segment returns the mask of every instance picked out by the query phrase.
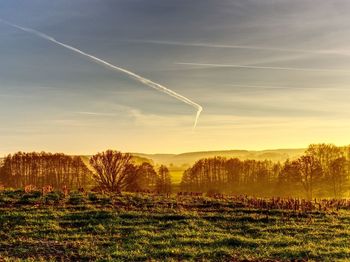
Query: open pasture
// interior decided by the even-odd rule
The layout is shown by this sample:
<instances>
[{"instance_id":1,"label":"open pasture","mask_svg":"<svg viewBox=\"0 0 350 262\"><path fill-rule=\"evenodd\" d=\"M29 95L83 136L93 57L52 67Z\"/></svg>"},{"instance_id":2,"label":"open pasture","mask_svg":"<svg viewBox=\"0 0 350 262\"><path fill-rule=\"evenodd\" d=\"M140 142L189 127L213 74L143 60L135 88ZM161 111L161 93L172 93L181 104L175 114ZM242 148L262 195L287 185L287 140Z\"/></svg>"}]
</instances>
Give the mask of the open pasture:
<instances>
[{"instance_id":1,"label":"open pasture","mask_svg":"<svg viewBox=\"0 0 350 262\"><path fill-rule=\"evenodd\" d=\"M39 192L25 193L21 191L7 191L0 194L0 258L5 261L21 260L34 261L42 260L117 261L205 261L209 260L222 261L239 261L243 260L264 261L282 261L294 259L314 261L345 261L350 259L350 211L346 201L337 206L329 204L327 208L319 210L315 205L311 210L277 209L273 209L267 206L260 206L264 201L250 198L249 202L243 197L225 197L183 196L173 195L169 197L149 194L126 194L122 196L107 196L94 193L72 193L66 197L61 194L53 192L43 196ZM265 203L272 203L273 199L266 199Z\"/></svg>"}]
</instances>

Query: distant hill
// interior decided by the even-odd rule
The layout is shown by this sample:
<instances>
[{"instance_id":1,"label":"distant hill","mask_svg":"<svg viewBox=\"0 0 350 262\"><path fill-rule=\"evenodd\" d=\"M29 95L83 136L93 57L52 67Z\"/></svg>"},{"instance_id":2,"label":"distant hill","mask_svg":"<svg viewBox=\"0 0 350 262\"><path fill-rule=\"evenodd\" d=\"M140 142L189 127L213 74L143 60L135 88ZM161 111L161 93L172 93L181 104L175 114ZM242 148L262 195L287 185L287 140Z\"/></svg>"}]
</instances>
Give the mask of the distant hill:
<instances>
[{"instance_id":1,"label":"distant hill","mask_svg":"<svg viewBox=\"0 0 350 262\"><path fill-rule=\"evenodd\" d=\"M270 160L276 162L282 162L288 159L292 160L297 158L303 154L306 149L302 148L298 149L277 149L256 151L248 150L235 150L213 151L206 151L192 152L177 154L156 154L134 153L130 153L134 156L133 160L137 165L143 162L147 162L155 165L159 165L163 164L165 165L184 166L193 165L197 161L203 158L208 158L217 156L229 158L238 158L242 160L250 159L255 160ZM84 161L87 165L91 156L89 155L81 155L83 161ZM0 158L0 162L4 159Z\"/></svg>"},{"instance_id":2,"label":"distant hill","mask_svg":"<svg viewBox=\"0 0 350 262\"><path fill-rule=\"evenodd\" d=\"M192 165L200 159L205 158L213 157L217 156L229 158L238 158L242 160L250 159L257 160L270 160L276 162L282 162L288 159L292 160L297 158L302 155L305 151L305 149L275 149L271 150L252 151L248 150L237 150L215 151L191 152L187 153L177 154L152 154L136 153L132 153L133 155L145 158L150 159L156 164L175 165L175 166Z\"/></svg>"}]
</instances>

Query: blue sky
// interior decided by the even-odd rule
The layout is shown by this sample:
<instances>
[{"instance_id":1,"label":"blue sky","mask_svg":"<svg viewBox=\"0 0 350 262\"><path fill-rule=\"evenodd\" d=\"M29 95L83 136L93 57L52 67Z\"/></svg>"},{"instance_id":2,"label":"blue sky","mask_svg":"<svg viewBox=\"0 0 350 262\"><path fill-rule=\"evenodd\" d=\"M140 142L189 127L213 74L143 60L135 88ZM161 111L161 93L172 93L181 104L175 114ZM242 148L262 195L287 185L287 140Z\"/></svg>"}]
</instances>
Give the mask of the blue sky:
<instances>
[{"instance_id":1,"label":"blue sky","mask_svg":"<svg viewBox=\"0 0 350 262\"><path fill-rule=\"evenodd\" d=\"M177 152L218 149L250 149L304 147L310 143L325 142L348 144L349 125L350 43L350 1L302 0L219 0L184 1L156 0L77 0L73 1L15 0L1 0L0 5L0 18L22 26L35 29L102 59L148 78L173 90L203 106L204 110L194 132L192 126L196 112L193 107L148 87L120 72L113 71L71 51L0 22L0 153L8 153L20 150L42 150L86 154L110 148L126 151L159 152Z\"/></svg>"}]
</instances>

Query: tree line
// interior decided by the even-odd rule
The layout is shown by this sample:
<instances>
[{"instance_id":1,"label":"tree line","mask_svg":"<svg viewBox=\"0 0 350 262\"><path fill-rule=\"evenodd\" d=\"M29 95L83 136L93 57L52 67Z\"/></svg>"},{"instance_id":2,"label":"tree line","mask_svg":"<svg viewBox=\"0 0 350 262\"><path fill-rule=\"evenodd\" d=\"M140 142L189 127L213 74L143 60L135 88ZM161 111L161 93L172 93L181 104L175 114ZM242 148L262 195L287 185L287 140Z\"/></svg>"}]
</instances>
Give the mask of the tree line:
<instances>
[{"instance_id":1,"label":"tree line","mask_svg":"<svg viewBox=\"0 0 350 262\"><path fill-rule=\"evenodd\" d=\"M190 168L184 172L181 183L181 189L185 191L214 192L257 195L260 196L298 196L310 199L314 197L329 197L340 198L346 196L350 189L350 146L344 147L340 147L330 144L311 144L302 156L295 160L288 160L283 164L270 161L263 161L231 159L227 159L219 157L202 159L198 161Z\"/></svg>"},{"instance_id":2,"label":"tree line","mask_svg":"<svg viewBox=\"0 0 350 262\"><path fill-rule=\"evenodd\" d=\"M54 154L42 152L38 153L34 152L30 153L19 152L12 155L9 155L4 158L0 170L0 182L4 184L7 187L18 188L22 188L28 185L34 185L38 187L42 187L46 185L50 185L56 188L60 188L64 186L68 186L72 188L82 187L88 184L89 180L91 177L91 172L85 165L80 157L76 156L69 156L58 153Z\"/></svg>"},{"instance_id":3,"label":"tree line","mask_svg":"<svg viewBox=\"0 0 350 262\"><path fill-rule=\"evenodd\" d=\"M139 165L135 164L130 154L126 154L116 151L108 150L102 153L98 153L90 158L89 166L84 163L81 157L77 156L70 156L59 153L54 154L43 152L39 153L33 152L29 153L19 152L5 157L0 165L0 185L7 188L23 188L30 186L41 188L49 185L58 191L64 188L74 189L85 188L94 188L97 190L119 193L123 191L135 192L140 191L156 191L162 193L171 193L171 180L169 172L166 166L161 165L157 173L154 166L146 162Z\"/></svg>"},{"instance_id":4,"label":"tree line","mask_svg":"<svg viewBox=\"0 0 350 262\"><path fill-rule=\"evenodd\" d=\"M268 161L229 159L218 157L201 159L183 173L180 190L188 192L196 192L242 194L261 196L282 196L305 197L309 199L316 197L329 197L340 198L349 195L350 187L350 146L340 147L330 144L314 144L309 146L303 155L294 160L288 160L283 163ZM170 193L172 189L171 179L168 168L162 164L156 171L153 165L147 162L136 164L131 154L108 150L91 156L88 164L83 161L81 157L41 152L26 153L20 152L5 157L0 165L0 184L6 187L21 188L31 185L41 187L49 185L57 189L68 187L72 189L83 188L93 188L102 191L120 193L124 191L132 192L149 191L163 193Z\"/></svg>"},{"instance_id":5,"label":"tree line","mask_svg":"<svg viewBox=\"0 0 350 262\"><path fill-rule=\"evenodd\" d=\"M220 157L200 159L190 168L184 172L181 183L181 189L184 191L190 191L216 193L221 193L254 194L262 190L267 194L271 191L275 181L281 169L281 165L265 160L267 161L246 160L242 161L236 158L232 159L228 159Z\"/></svg>"}]
</instances>

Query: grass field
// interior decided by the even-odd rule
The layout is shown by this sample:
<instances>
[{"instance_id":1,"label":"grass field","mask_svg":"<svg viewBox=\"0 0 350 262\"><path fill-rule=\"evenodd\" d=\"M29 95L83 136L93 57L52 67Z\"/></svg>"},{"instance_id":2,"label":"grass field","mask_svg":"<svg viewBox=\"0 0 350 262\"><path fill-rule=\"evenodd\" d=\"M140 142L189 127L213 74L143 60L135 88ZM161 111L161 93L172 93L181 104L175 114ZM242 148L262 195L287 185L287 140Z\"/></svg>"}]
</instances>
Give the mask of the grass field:
<instances>
[{"instance_id":1,"label":"grass field","mask_svg":"<svg viewBox=\"0 0 350 262\"><path fill-rule=\"evenodd\" d=\"M127 194L121 197L110 197L94 194L82 195L77 193L65 198L61 195L53 193L43 197L38 193L28 193L10 191L0 194L0 253L1 261L25 260L30 261L48 260L109 261L181 261L185 260L200 261L239 261L245 259L259 261L285 261L290 259L324 261L350 260L350 210L299 212L284 210L271 210L248 208L239 203L230 200L201 197L181 197L173 196L169 198L161 196Z\"/></svg>"}]
</instances>

